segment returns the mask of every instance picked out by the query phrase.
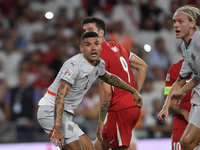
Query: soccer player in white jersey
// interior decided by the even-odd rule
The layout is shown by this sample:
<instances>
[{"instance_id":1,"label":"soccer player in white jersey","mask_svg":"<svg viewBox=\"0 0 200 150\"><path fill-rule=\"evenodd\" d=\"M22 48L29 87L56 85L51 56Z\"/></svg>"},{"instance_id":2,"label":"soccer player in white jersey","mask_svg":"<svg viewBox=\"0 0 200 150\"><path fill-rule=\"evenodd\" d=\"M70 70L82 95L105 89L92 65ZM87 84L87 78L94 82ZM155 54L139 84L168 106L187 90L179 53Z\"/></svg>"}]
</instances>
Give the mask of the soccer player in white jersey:
<instances>
[{"instance_id":1,"label":"soccer player in white jersey","mask_svg":"<svg viewBox=\"0 0 200 150\"><path fill-rule=\"evenodd\" d=\"M165 121L168 115L168 110L170 106L170 101L174 104L179 104L186 94L186 93L192 89L191 101L191 108L189 118L189 122L180 140L181 146L184 150L188 150L199 149L200 135L200 78L200 33L196 24L197 19L199 14L200 14L200 10L197 8L189 5L185 5L177 9L173 17L173 23L175 28L176 38L181 38L182 40L181 48L183 53L184 59L181 70L179 76L177 80L173 85L169 93L162 110L159 112L158 119L163 122L162 116L165 115ZM186 79L190 77L191 75L192 79L184 86Z\"/></svg>"},{"instance_id":2,"label":"soccer player in white jersey","mask_svg":"<svg viewBox=\"0 0 200 150\"><path fill-rule=\"evenodd\" d=\"M78 150L82 149L86 150L90 150L94 149L92 143L89 139L78 126L74 123L72 121L74 111L78 106L82 100L83 96L88 90L96 79L99 78L105 82L112 85L126 90L132 93L133 96L138 105L142 106L142 99L140 95L134 88L127 84L118 77L110 73L105 70L105 62L99 57L101 50L101 46L99 37L97 33L91 31L91 32L84 33L81 37L81 43L80 48L82 53L76 55L69 59L64 63L57 76L53 83L51 84L43 98L39 102L39 106L37 117L39 122L41 126L48 135L51 141L54 145L58 146L63 150Z\"/></svg>"}]
</instances>

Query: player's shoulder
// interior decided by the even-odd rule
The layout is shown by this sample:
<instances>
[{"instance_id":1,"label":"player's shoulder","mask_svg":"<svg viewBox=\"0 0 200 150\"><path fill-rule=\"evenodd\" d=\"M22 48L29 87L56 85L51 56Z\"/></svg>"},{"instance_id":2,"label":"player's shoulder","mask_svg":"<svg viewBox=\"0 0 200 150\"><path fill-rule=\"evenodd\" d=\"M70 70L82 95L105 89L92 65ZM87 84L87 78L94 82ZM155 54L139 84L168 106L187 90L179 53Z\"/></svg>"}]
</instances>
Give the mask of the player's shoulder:
<instances>
[{"instance_id":1,"label":"player's shoulder","mask_svg":"<svg viewBox=\"0 0 200 150\"><path fill-rule=\"evenodd\" d=\"M84 61L83 58L82 54L79 54L75 55L68 59L64 62L64 65L72 64L74 66L79 66L80 62Z\"/></svg>"},{"instance_id":2,"label":"player's shoulder","mask_svg":"<svg viewBox=\"0 0 200 150\"><path fill-rule=\"evenodd\" d=\"M200 31L195 31L194 35L192 36L192 41L194 41L194 44L196 47L199 47L199 44L200 44L199 42L199 39L200 39ZM196 50L199 51L199 48ZM193 43L193 42L192 42Z\"/></svg>"},{"instance_id":3,"label":"player's shoulder","mask_svg":"<svg viewBox=\"0 0 200 150\"><path fill-rule=\"evenodd\" d=\"M183 58L182 60L178 61L178 62L173 64L169 69L170 70L176 70L174 69L179 70L180 70L182 66L182 64L184 60Z\"/></svg>"}]
</instances>

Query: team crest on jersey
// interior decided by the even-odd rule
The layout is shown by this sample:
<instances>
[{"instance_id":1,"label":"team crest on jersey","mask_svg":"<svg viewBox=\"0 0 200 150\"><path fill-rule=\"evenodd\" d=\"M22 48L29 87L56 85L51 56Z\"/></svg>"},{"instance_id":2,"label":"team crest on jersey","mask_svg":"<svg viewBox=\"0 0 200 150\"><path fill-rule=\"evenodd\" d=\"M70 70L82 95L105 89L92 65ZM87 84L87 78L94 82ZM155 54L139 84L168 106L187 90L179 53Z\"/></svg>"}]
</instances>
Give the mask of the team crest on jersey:
<instances>
[{"instance_id":1,"label":"team crest on jersey","mask_svg":"<svg viewBox=\"0 0 200 150\"><path fill-rule=\"evenodd\" d=\"M192 52L191 57L193 60L194 62L196 57Z\"/></svg>"},{"instance_id":2,"label":"team crest on jersey","mask_svg":"<svg viewBox=\"0 0 200 150\"><path fill-rule=\"evenodd\" d=\"M73 73L71 70L67 70L64 75L65 76L68 78L70 78Z\"/></svg>"},{"instance_id":3,"label":"team crest on jersey","mask_svg":"<svg viewBox=\"0 0 200 150\"><path fill-rule=\"evenodd\" d=\"M115 46L110 49L115 52L119 51L119 49Z\"/></svg>"},{"instance_id":4,"label":"team crest on jersey","mask_svg":"<svg viewBox=\"0 0 200 150\"><path fill-rule=\"evenodd\" d=\"M170 74L167 74L166 79L166 81L170 81Z\"/></svg>"}]
</instances>

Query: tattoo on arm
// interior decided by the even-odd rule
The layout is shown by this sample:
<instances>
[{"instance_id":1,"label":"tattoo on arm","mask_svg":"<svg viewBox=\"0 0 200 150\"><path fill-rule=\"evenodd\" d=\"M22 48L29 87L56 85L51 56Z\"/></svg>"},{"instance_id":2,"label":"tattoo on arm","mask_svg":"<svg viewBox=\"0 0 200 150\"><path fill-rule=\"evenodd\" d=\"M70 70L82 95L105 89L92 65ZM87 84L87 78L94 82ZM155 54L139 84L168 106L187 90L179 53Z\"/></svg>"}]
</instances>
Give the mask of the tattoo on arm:
<instances>
[{"instance_id":1,"label":"tattoo on arm","mask_svg":"<svg viewBox=\"0 0 200 150\"><path fill-rule=\"evenodd\" d=\"M55 129L61 129L62 121L62 117L64 109L64 98L69 92L71 88L71 87L66 84L62 82L61 82L59 87L58 92L56 96L55 104L54 115L55 125Z\"/></svg>"},{"instance_id":2,"label":"tattoo on arm","mask_svg":"<svg viewBox=\"0 0 200 150\"><path fill-rule=\"evenodd\" d=\"M177 114L181 114L181 113L183 110L180 106L171 104L169 109L175 113Z\"/></svg>"},{"instance_id":3,"label":"tattoo on arm","mask_svg":"<svg viewBox=\"0 0 200 150\"><path fill-rule=\"evenodd\" d=\"M105 117L107 113L107 111L109 107L110 103L110 100L105 100L103 103L103 105L101 109L100 118L101 121L104 121Z\"/></svg>"},{"instance_id":4,"label":"tattoo on arm","mask_svg":"<svg viewBox=\"0 0 200 150\"><path fill-rule=\"evenodd\" d=\"M112 74L108 75L106 75L102 77L99 78L101 79L105 82L116 87L124 89L132 93L133 95L135 93L135 89L126 83L118 77Z\"/></svg>"}]
</instances>

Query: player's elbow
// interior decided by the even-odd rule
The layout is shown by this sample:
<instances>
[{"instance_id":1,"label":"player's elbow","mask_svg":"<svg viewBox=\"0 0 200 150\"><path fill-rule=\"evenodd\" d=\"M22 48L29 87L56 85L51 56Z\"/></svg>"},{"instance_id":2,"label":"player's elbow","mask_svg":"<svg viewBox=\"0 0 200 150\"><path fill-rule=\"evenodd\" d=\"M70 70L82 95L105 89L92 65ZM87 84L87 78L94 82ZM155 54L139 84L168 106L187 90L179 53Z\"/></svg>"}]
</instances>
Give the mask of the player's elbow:
<instances>
[{"instance_id":1,"label":"player's elbow","mask_svg":"<svg viewBox=\"0 0 200 150\"><path fill-rule=\"evenodd\" d=\"M106 91L104 91L103 94L103 99L106 100L104 99L108 100L111 100L112 96L112 92Z\"/></svg>"}]
</instances>

